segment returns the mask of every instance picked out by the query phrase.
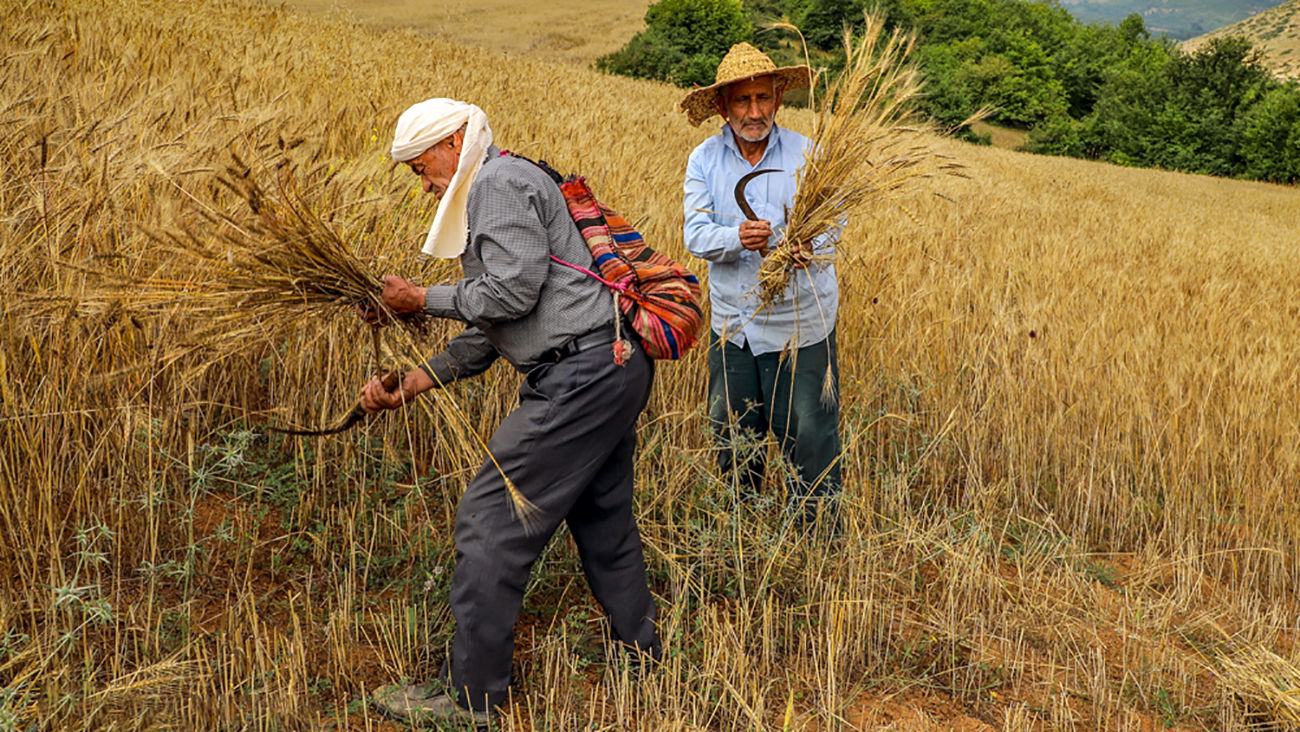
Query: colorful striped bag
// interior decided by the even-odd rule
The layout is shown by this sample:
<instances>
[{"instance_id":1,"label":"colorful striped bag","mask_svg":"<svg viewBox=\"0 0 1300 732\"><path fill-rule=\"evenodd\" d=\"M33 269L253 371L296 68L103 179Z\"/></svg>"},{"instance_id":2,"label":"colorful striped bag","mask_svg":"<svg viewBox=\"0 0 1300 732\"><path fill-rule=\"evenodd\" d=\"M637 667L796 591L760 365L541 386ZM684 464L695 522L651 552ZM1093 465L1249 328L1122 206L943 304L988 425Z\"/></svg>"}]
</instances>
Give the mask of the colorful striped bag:
<instances>
[{"instance_id":1,"label":"colorful striped bag","mask_svg":"<svg viewBox=\"0 0 1300 732\"><path fill-rule=\"evenodd\" d=\"M598 279L613 291L616 306L636 333L647 356L656 359L678 359L697 341L703 324L703 312L700 304L701 288L697 277L681 264L650 248L639 233L621 216L595 198L582 177L565 179L544 162L531 161L554 178L562 191L571 216L591 251L598 273L552 256L552 260ZM615 345L615 360L622 364L627 355L619 350L621 330ZM621 328L622 318L615 317L616 327Z\"/></svg>"}]
</instances>

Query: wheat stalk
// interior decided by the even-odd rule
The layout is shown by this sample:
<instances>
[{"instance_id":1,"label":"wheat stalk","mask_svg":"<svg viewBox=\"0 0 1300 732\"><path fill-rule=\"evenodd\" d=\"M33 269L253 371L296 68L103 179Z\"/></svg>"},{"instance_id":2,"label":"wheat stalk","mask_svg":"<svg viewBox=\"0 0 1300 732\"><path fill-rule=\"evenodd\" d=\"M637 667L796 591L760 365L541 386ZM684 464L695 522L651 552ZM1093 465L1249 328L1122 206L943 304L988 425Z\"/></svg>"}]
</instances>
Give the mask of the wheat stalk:
<instances>
[{"instance_id":1,"label":"wheat stalk","mask_svg":"<svg viewBox=\"0 0 1300 732\"><path fill-rule=\"evenodd\" d=\"M219 359L263 338L270 324L336 316L358 308L369 308L401 327L387 331L405 368L422 362L419 336L426 332L430 319L424 312L399 317L382 301L382 282L374 267L360 258L329 223L320 217L297 180L318 181L313 188L327 188L334 176L319 166L299 174L299 166L287 155L299 142L277 142L256 148L266 156L253 166L232 151L231 162L215 179L211 204L187 192L187 214L171 227L147 232L164 254L179 260L188 276L136 276L99 272L106 286L86 291L78 304L79 309L112 311L119 309L153 311L180 307L209 321L197 335L161 356L160 363L172 363L201 349ZM503 479L515 515L531 532L539 510L523 495L490 452L486 441L455 402L437 389L432 407L446 423L457 425L457 449L485 452ZM232 211L221 208L222 191L231 192L242 205ZM377 368L383 349L378 331L372 331ZM201 360L198 369L210 367L213 359Z\"/></svg>"},{"instance_id":2,"label":"wheat stalk","mask_svg":"<svg viewBox=\"0 0 1300 732\"><path fill-rule=\"evenodd\" d=\"M757 280L761 312L783 296L797 270L807 264L829 262L833 256L815 254L817 242L840 229L856 213L883 200L892 202L895 192L904 191L937 174L962 175L962 166L925 143L914 117L924 83L917 69L906 62L915 44L915 36L896 29L886 37L881 16L867 13L861 35L855 38L851 28L845 30L846 67L816 106L811 150L797 177L797 193L788 214L783 239L764 260Z\"/></svg>"}]
</instances>

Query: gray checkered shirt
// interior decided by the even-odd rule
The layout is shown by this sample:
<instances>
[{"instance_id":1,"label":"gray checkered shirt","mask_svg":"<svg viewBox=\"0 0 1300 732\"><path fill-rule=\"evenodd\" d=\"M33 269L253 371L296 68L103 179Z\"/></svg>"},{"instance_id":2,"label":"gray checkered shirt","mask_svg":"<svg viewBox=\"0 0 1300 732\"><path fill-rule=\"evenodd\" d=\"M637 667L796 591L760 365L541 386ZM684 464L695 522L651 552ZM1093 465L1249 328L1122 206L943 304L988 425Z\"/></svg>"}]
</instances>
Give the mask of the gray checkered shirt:
<instances>
[{"instance_id":1,"label":"gray checkered shirt","mask_svg":"<svg viewBox=\"0 0 1300 732\"><path fill-rule=\"evenodd\" d=\"M454 285L429 286L426 296L426 311L435 316L464 321L469 327L450 341L445 350L429 359L423 367L440 385L483 372L500 355L522 372L530 371L548 351L563 346L573 338L614 322L614 304L608 288L589 276L550 260L550 254L570 263L594 270L593 257L570 216L561 191L547 174L530 162L502 155L494 145L471 188L468 203L469 241L460 259L465 277Z\"/></svg>"}]
</instances>

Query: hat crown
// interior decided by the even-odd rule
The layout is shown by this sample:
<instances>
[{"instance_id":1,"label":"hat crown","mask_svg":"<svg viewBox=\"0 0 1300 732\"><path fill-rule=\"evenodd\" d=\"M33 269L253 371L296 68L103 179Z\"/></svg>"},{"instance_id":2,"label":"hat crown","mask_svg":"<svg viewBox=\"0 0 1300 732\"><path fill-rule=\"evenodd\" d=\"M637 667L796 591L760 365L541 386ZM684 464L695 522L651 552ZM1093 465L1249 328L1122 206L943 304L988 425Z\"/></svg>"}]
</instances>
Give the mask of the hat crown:
<instances>
[{"instance_id":1,"label":"hat crown","mask_svg":"<svg viewBox=\"0 0 1300 732\"><path fill-rule=\"evenodd\" d=\"M714 85L693 90L678 104L692 125L696 125L717 113L716 102L719 91L730 84L761 76L772 75L778 80L778 90L784 90L810 87L815 78L811 69L804 65L784 67L777 67L771 58L750 44L741 42L732 46L717 68Z\"/></svg>"},{"instance_id":2,"label":"hat crown","mask_svg":"<svg viewBox=\"0 0 1300 732\"><path fill-rule=\"evenodd\" d=\"M715 85L746 79L765 74L775 73L777 68L774 62L765 54L753 46L745 42L734 44L719 65L715 77Z\"/></svg>"}]
</instances>

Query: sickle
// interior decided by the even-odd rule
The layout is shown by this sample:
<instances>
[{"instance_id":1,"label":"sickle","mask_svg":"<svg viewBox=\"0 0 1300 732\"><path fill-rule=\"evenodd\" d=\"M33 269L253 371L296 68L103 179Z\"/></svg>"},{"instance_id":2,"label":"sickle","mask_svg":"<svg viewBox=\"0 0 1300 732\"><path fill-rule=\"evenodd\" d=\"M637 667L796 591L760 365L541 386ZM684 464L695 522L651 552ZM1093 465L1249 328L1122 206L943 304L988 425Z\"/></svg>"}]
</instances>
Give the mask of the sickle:
<instances>
[{"instance_id":1,"label":"sickle","mask_svg":"<svg viewBox=\"0 0 1300 732\"><path fill-rule=\"evenodd\" d=\"M751 180L760 175L773 172L778 172L780 169L759 169L751 172L742 177L737 183L734 190L734 196L737 203L749 221L757 221L758 218L746 199L745 192L746 187ZM769 249L765 244L759 251L761 256L767 256Z\"/></svg>"},{"instance_id":2,"label":"sickle","mask_svg":"<svg viewBox=\"0 0 1300 732\"><path fill-rule=\"evenodd\" d=\"M359 401L347 415L334 426L321 429L297 429L283 428L269 425L268 429L279 433L296 436L321 436L337 434L349 430L365 419L367 414ZM386 391L391 391L399 385L400 373L393 371L385 374L381 380L381 384Z\"/></svg>"},{"instance_id":3,"label":"sickle","mask_svg":"<svg viewBox=\"0 0 1300 732\"><path fill-rule=\"evenodd\" d=\"M745 194L746 185L754 178L765 173L779 172L779 169L759 169L751 172L742 177L737 183L734 190L734 196L737 203L749 221L755 221L759 219L747 201Z\"/></svg>"}]
</instances>

